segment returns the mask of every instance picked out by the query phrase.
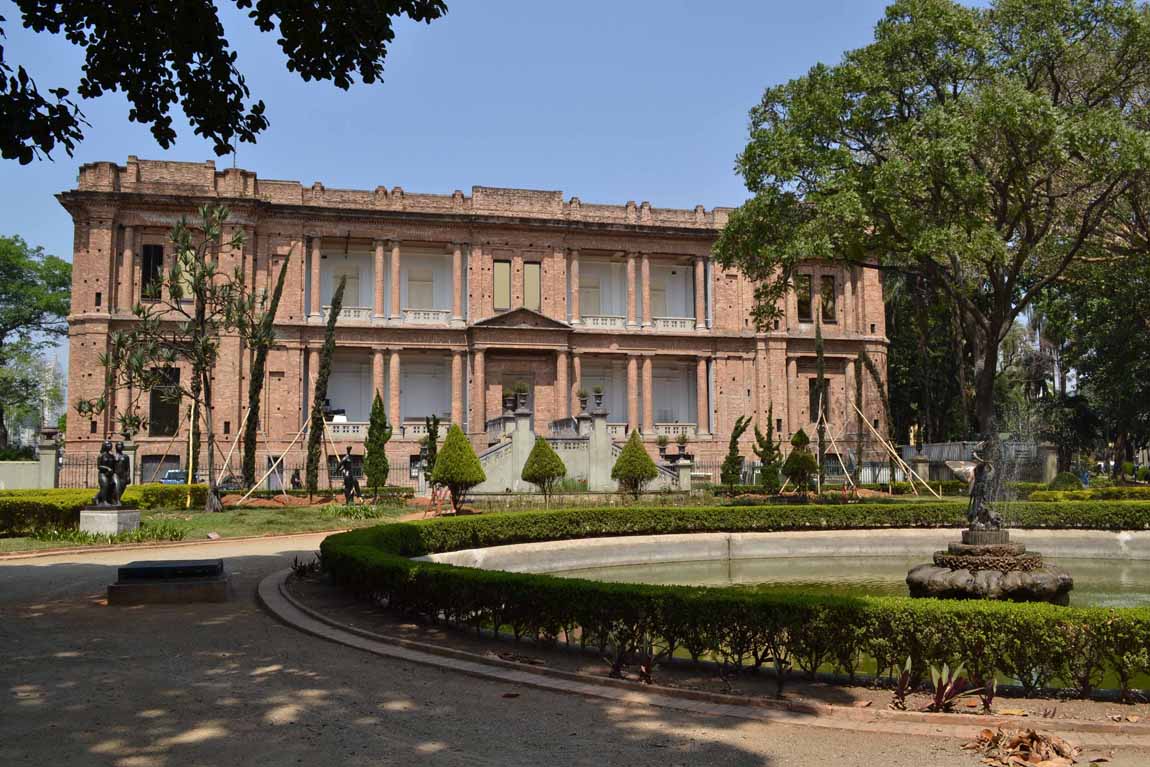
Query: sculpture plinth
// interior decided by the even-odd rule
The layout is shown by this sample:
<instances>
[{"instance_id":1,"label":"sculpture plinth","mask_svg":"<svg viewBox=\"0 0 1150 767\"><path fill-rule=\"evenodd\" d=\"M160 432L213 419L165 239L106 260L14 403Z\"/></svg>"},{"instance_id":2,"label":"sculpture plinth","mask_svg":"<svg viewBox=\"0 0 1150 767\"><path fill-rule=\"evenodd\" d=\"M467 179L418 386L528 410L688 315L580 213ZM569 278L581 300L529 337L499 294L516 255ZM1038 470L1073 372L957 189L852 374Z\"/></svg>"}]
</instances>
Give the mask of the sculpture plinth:
<instances>
[{"instance_id":1,"label":"sculpture plinth","mask_svg":"<svg viewBox=\"0 0 1150 767\"><path fill-rule=\"evenodd\" d=\"M954 467L957 473L964 474L971 484L968 518L971 527L962 531L961 542L950 543L947 550L935 552L932 563L916 566L908 574L906 580L911 596L962 599L995 599L1015 601L1040 601L1068 605L1073 579L1060 568L1044 563L1041 554L1027 551L1023 544L1010 542L1009 531L1003 528L1001 517L990 504L998 471L994 463L998 455L994 442L989 440L978 445L974 451L975 465Z\"/></svg>"}]
</instances>

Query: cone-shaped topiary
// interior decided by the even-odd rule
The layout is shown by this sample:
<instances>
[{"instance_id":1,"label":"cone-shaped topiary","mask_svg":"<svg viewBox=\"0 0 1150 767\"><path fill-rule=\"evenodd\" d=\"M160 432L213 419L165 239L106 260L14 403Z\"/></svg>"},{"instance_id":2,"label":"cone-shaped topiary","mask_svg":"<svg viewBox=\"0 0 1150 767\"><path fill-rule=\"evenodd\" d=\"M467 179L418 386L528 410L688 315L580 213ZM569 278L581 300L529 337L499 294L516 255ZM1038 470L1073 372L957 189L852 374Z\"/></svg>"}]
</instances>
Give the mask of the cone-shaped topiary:
<instances>
[{"instance_id":1,"label":"cone-shaped topiary","mask_svg":"<svg viewBox=\"0 0 1150 767\"><path fill-rule=\"evenodd\" d=\"M791 439L792 450L783 463L782 472L794 486L799 493L806 494L809 489L812 476L818 472L817 458L809 450L810 439L801 428Z\"/></svg>"},{"instance_id":2,"label":"cone-shaped topiary","mask_svg":"<svg viewBox=\"0 0 1150 767\"><path fill-rule=\"evenodd\" d=\"M438 452L430 480L433 484L447 487L450 493L453 510L458 511L464 496L469 489L485 481L486 477L479 460L466 436L457 424L451 424L443 445Z\"/></svg>"},{"instance_id":3,"label":"cone-shaped topiary","mask_svg":"<svg viewBox=\"0 0 1150 767\"><path fill-rule=\"evenodd\" d=\"M538 436L521 473L521 478L525 481L536 485L544 496L545 502L549 501L554 487L566 474L566 467L561 459L546 439Z\"/></svg>"},{"instance_id":4,"label":"cone-shaped topiary","mask_svg":"<svg viewBox=\"0 0 1150 767\"><path fill-rule=\"evenodd\" d=\"M637 431L633 430L612 469L611 477L618 482L620 490L631 494L634 498L638 499L645 485L658 476L658 469L644 448Z\"/></svg>"},{"instance_id":5,"label":"cone-shaped topiary","mask_svg":"<svg viewBox=\"0 0 1150 767\"><path fill-rule=\"evenodd\" d=\"M386 455L386 445L392 436L393 431L388 421L385 409L380 394L376 391L371 410L366 443L365 444L364 471L368 484L372 491L374 499L378 499L379 488L386 485L389 473L389 462Z\"/></svg>"},{"instance_id":6,"label":"cone-shaped topiary","mask_svg":"<svg viewBox=\"0 0 1150 767\"><path fill-rule=\"evenodd\" d=\"M722 463L720 471L721 482L728 487L729 491L733 492L735 486L740 482L742 471L743 459L740 453L738 442L752 421L749 416L741 416L736 419L730 436L728 452Z\"/></svg>"}]
</instances>

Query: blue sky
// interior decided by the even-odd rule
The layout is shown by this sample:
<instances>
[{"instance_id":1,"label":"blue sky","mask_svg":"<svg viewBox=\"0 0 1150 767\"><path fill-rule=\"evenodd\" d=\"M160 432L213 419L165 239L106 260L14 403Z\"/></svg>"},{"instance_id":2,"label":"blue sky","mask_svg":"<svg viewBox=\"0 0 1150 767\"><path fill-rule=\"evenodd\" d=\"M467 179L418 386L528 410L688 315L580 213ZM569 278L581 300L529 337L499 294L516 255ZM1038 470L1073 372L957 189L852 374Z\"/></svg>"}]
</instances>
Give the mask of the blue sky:
<instances>
[{"instance_id":1,"label":"blue sky","mask_svg":"<svg viewBox=\"0 0 1150 767\"><path fill-rule=\"evenodd\" d=\"M482 185L556 189L590 202L648 201L662 207L738 205L746 195L732 163L746 140L747 113L766 87L801 74L818 61L836 62L844 50L868 43L886 0L761 0L757 2L558 2L538 0L448 1L449 14L430 25L400 22L382 82L344 92L327 83L305 83L287 70L272 34L261 34L228 2L223 2L225 27L253 93L266 102L271 125L256 145L240 145L236 164L269 178L321 181L330 187L373 188L377 185L440 193ZM70 258L72 223L52 195L74 185L79 164L100 159L123 163L128 155L198 161L216 157L176 114L177 145L163 152L145 127L128 121L126 100L118 93L82 105L91 126L73 158L56 151L54 159L21 166L9 160L0 162L0 234L17 234L61 257ZM0 15L7 17L5 57L28 67L41 89L76 86L82 52L61 38L24 31L11 0L0 0ZM231 158L216 158L219 168L231 164Z\"/></svg>"}]
</instances>

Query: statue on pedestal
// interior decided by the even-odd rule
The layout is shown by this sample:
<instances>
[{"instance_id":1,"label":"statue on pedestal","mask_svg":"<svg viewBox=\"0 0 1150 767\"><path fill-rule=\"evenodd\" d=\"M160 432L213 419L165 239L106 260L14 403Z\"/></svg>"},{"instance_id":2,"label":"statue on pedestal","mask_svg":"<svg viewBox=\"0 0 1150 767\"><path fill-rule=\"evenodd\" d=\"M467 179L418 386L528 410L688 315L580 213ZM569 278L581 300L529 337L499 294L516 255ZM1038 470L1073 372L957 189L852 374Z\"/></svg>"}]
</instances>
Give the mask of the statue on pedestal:
<instances>
[{"instance_id":1,"label":"statue on pedestal","mask_svg":"<svg viewBox=\"0 0 1150 767\"><path fill-rule=\"evenodd\" d=\"M973 476L971 482L967 517L971 530L997 530L1002 528L1002 517L990 504L996 486L997 470L996 466L1000 453L995 438L991 437L977 444L971 453L974 460Z\"/></svg>"}]
</instances>

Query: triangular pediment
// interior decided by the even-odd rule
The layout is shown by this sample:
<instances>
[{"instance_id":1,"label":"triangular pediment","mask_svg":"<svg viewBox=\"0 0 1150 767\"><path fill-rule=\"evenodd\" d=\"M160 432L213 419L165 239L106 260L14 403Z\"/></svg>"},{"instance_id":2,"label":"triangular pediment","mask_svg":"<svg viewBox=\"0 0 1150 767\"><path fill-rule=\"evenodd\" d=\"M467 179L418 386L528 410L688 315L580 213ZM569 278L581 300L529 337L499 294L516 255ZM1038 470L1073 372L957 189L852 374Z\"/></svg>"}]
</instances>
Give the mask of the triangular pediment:
<instances>
[{"instance_id":1,"label":"triangular pediment","mask_svg":"<svg viewBox=\"0 0 1150 767\"><path fill-rule=\"evenodd\" d=\"M480 321L473 323L473 327L492 328L532 328L557 330L562 329L571 329L567 323L553 319L533 310L525 308L518 308L500 313Z\"/></svg>"}]
</instances>

